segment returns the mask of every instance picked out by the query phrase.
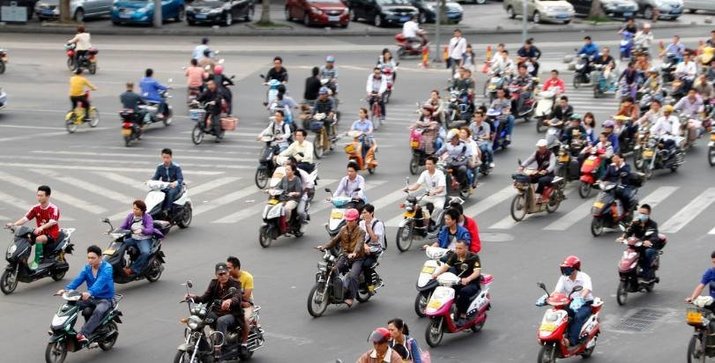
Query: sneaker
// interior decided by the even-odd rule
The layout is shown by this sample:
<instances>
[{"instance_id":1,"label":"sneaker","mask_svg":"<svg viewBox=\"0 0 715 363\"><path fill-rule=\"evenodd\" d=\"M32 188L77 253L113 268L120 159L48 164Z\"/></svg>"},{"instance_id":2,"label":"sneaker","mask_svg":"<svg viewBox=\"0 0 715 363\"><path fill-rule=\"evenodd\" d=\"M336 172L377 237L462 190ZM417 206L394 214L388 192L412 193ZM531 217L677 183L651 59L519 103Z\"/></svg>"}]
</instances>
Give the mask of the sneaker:
<instances>
[{"instance_id":1,"label":"sneaker","mask_svg":"<svg viewBox=\"0 0 715 363\"><path fill-rule=\"evenodd\" d=\"M491 169L495 168L495 164L494 162L490 162L489 164L489 168Z\"/></svg>"},{"instance_id":2,"label":"sneaker","mask_svg":"<svg viewBox=\"0 0 715 363\"><path fill-rule=\"evenodd\" d=\"M89 341L88 340L82 333L77 333L76 336L76 340L81 344L85 344Z\"/></svg>"},{"instance_id":3,"label":"sneaker","mask_svg":"<svg viewBox=\"0 0 715 363\"><path fill-rule=\"evenodd\" d=\"M29 265L28 267L32 270L36 270L38 268L38 264L37 262L33 260Z\"/></svg>"},{"instance_id":4,"label":"sneaker","mask_svg":"<svg viewBox=\"0 0 715 363\"><path fill-rule=\"evenodd\" d=\"M506 135L506 136L505 138L507 142L511 142L511 135Z\"/></svg>"}]
</instances>

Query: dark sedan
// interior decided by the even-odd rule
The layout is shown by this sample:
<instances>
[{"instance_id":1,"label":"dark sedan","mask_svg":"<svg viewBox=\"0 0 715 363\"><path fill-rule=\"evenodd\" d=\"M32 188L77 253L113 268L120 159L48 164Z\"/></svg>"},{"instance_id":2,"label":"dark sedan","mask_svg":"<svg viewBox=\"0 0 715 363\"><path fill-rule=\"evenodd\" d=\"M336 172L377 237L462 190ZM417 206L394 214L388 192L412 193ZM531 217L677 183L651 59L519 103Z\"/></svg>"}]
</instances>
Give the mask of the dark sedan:
<instances>
[{"instance_id":1,"label":"dark sedan","mask_svg":"<svg viewBox=\"0 0 715 363\"><path fill-rule=\"evenodd\" d=\"M436 1L428 0L429 1L421 0L410 0L411 4L419 10L419 23L436 23L436 7L438 6ZM456 24L462 21L463 15L463 7L454 1L446 1L445 6L446 13L443 14L447 17L440 19L442 23L450 22Z\"/></svg>"},{"instance_id":2,"label":"dark sedan","mask_svg":"<svg viewBox=\"0 0 715 363\"><path fill-rule=\"evenodd\" d=\"M246 21L251 21L255 12L253 0L195 0L186 7L186 20L189 25L194 25L199 23L222 24L226 26L232 25L235 19L242 19Z\"/></svg>"},{"instance_id":3,"label":"dark sedan","mask_svg":"<svg viewBox=\"0 0 715 363\"><path fill-rule=\"evenodd\" d=\"M356 21L361 18L378 27L389 25L402 25L420 12L412 5L409 0L348 0L348 5L350 9L352 20Z\"/></svg>"}]
</instances>

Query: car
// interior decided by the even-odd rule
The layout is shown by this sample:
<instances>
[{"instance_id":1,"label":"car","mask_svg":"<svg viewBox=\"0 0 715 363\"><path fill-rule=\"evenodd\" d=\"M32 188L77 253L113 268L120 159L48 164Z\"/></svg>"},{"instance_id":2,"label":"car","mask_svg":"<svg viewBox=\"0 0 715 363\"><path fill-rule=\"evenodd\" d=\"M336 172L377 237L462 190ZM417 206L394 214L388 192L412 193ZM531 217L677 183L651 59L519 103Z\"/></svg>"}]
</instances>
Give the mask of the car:
<instances>
[{"instance_id":1,"label":"car","mask_svg":"<svg viewBox=\"0 0 715 363\"><path fill-rule=\"evenodd\" d=\"M402 25L413 17L418 15L419 11L412 5L409 0L348 0L348 4L352 20L356 21L360 19L364 19L378 27L390 25Z\"/></svg>"},{"instance_id":2,"label":"car","mask_svg":"<svg viewBox=\"0 0 715 363\"><path fill-rule=\"evenodd\" d=\"M86 19L105 16L110 14L112 8L113 0L70 0L70 13L75 21L82 22ZM40 0L35 3L34 12L39 20L50 20L59 18L59 0Z\"/></svg>"},{"instance_id":3,"label":"car","mask_svg":"<svg viewBox=\"0 0 715 363\"><path fill-rule=\"evenodd\" d=\"M637 0L637 4L639 5L639 12L647 19L652 19L653 15L654 9L658 9L659 19L675 20L683 14L684 10L684 5L683 0Z\"/></svg>"},{"instance_id":4,"label":"car","mask_svg":"<svg viewBox=\"0 0 715 363\"><path fill-rule=\"evenodd\" d=\"M0 89L0 110L1 110L6 107L7 101L7 96L1 86Z\"/></svg>"},{"instance_id":5,"label":"car","mask_svg":"<svg viewBox=\"0 0 715 363\"><path fill-rule=\"evenodd\" d=\"M154 9L154 0L115 0L111 12L111 20L114 25L125 24L140 24L149 25L153 23ZM184 0L162 0L162 20L172 19L176 21L183 21L185 17L185 7Z\"/></svg>"},{"instance_id":6,"label":"car","mask_svg":"<svg viewBox=\"0 0 715 363\"><path fill-rule=\"evenodd\" d=\"M562 22L566 24L570 23L575 13L574 8L570 3L564 0L529 0L527 10L528 17L536 23L547 22ZM523 4L522 0L504 0L503 6L509 17L513 19L518 15L523 15Z\"/></svg>"},{"instance_id":7,"label":"car","mask_svg":"<svg viewBox=\"0 0 715 363\"><path fill-rule=\"evenodd\" d=\"M410 0L411 4L419 10L419 17L418 19L419 23L436 23L436 14L435 9L437 6L437 1ZM446 15L447 19L440 19L441 23L446 23L448 22L458 24L463 18L463 7L455 1L450 0L445 3L446 9Z\"/></svg>"},{"instance_id":8,"label":"car","mask_svg":"<svg viewBox=\"0 0 715 363\"><path fill-rule=\"evenodd\" d=\"M709 11L711 12L715 12L715 1L709 0L684 0L684 8L693 13L699 10Z\"/></svg>"},{"instance_id":9,"label":"car","mask_svg":"<svg viewBox=\"0 0 715 363\"><path fill-rule=\"evenodd\" d=\"M639 9L639 5L633 0L600 0L602 9L607 16L614 18L627 18L634 17ZM573 6L578 16L588 16L592 5L592 0L568 0Z\"/></svg>"},{"instance_id":10,"label":"car","mask_svg":"<svg viewBox=\"0 0 715 363\"><path fill-rule=\"evenodd\" d=\"M348 26L350 21L350 9L340 0L286 0L284 10L286 20L290 21L294 20L298 20L302 21L304 25L309 26L313 25L326 26L339 26L344 28Z\"/></svg>"},{"instance_id":11,"label":"car","mask_svg":"<svg viewBox=\"0 0 715 363\"><path fill-rule=\"evenodd\" d=\"M187 25L193 25L200 23L222 24L228 26L233 24L234 19L242 19L246 21L251 21L255 12L255 5L253 0L195 0L185 7Z\"/></svg>"}]
</instances>

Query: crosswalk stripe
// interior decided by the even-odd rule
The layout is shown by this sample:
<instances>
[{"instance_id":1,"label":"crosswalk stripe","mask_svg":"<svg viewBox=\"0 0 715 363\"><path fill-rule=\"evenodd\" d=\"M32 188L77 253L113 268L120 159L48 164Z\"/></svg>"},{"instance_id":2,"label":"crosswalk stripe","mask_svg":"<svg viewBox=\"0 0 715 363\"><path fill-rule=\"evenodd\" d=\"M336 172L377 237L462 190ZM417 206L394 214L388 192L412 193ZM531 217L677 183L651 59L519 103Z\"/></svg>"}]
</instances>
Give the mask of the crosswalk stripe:
<instances>
[{"instance_id":1,"label":"crosswalk stripe","mask_svg":"<svg viewBox=\"0 0 715 363\"><path fill-rule=\"evenodd\" d=\"M582 219L589 215L591 210L592 205L592 201L588 200L575 208L554 222L550 224L544 228L545 230L562 231L568 229Z\"/></svg>"},{"instance_id":2,"label":"crosswalk stripe","mask_svg":"<svg viewBox=\"0 0 715 363\"><path fill-rule=\"evenodd\" d=\"M120 174L109 172L93 172L91 173L100 177L105 178L118 183L124 186L126 186L143 191L146 191L146 189L143 185L140 180L132 178L127 177Z\"/></svg>"},{"instance_id":3,"label":"crosswalk stripe","mask_svg":"<svg viewBox=\"0 0 715 363\"><path fill-rule=\"evenodd\" d=\"M189 191L190 195L193 196L210 191L225 185L233 183L241 179L241 177L222 177L220 178L211 180L211 181L192 187Z\"/></svg>"},{"instance_id":4,"label":"crosswalk stripe","mask_svg":"<svg viewBox=\"0 0 715 363\"><path fill-rule=\"evenodd\" d=\"M715 235L715 228L714 228L707 233L710 235Z\"/></svg>"},{"instance_id":5,"label":"crosswalk stripe","mask_svg":"<svg viewBox=\"0 0 715 363\"><path fill-rule=\"evenodd\" d=\"M194 217L217 208L234 202L246 197L247 196L261 191L254 185L249 185L249 186L231 193L227 194L205 204L202 204L194 207L193 213Z\"/></svg>"},{"instance_id":6,"label":"crosswalk stripe","mask_svg":"<svg viewBox=\"0 0 715 363\"><path fill-rule=\"evenodd\" d=\"M710 205L715 201L715 186L707 189L675 214L663 224L660 230L665 233L676 233L687 224L694 219Z\"/></svg>"},{"instance_id":7,"label":"crosswalk stripe","mask_svg":"<svg viewBox=\"0 0 715 363\"><path fill-rule=\"evenodd\" d=\"M96 183L90 182L54 171L50 170L38 171L39 174L44 175L73 186L73 187L85 190L98 195L127 205L133 201L137 197L128 196L107 188L101 186Z\"/></svg>"},{"instance_id":8,"label":"crosswalk stripe","mask_svg":"<svg viewBox=\"0 0 715 363\"><path fill-rule=\"evenodd\" d=\"M143 154L121 153L104 153L86 152L64 151L52 151L36 150L31 153L40 154L63 155L82 155L100 157L118 157L123 159L132 157L137 158L147 158L158 159L155 163L157 166L159 163L158 158L153 154ZM186 160L199 160L222 161L236 162L249 161L254 161L254 159L241 159L230 157L206 156L202 156L182 155L179 159ZM146 163L144 160L142 163Z\"/></svg>"},{"instance_id":9,"label":"crosswalk stripe","mask_svg":"<svg viewBox=\"0 0 715 363\"><path fill-rule=\"evenodd\" d=\"M52 198L76 208L82 209L94 214L100 214L106 211L103 207L97 206L85 201L62 192L59 192L52 195ZM27 190L34 192L36 192L37 185L38 183L23 179L4 172L0 172L0 179L16 185Z\"/></svg>"},{"instance_id":10,"label":"crosswalk stripe","mask_svg":"<svg viewBox=\"0 0 715 363\"><path fill-rule=\"evenodd\" d=\"M667 198L677 190L679 189L679 187L671 186L663 186L658 188L654 191L649 194L641 200L641 204L649 204L653 209L664 200Z\"/></svg>"},{"instance_id":11,"label":"crosswalk stripe","mask_svg":"<svg viewBox=\"0 0 715 363\"><path fill-rule=\"evenodd\" d=\"M513 220L513 218L509 215L498 222L488 227L488 229L509 229L514 228L517 224L517 222Z\"/></svg>"},{"instance_id":12,"label":"crosswalk stripe","mask_svg":"<svg viewBox=\"0 0 715 363\"><path fill-rule=\"evenodd\" d=\"M31 205L24 201L11 195L5 193L1 191L0 192L0 199L3 203L8 204L17 208L24 211L28 211L30 209Z\"/></svg>"},{"instance_id":13,"label":"crosswalk stripe","mask_svg":"<svg viewBox=\"0 0 715 363\"><path fill-rule=\"evenodd\" d=\"M99 171L120 172L133 172L153 175L156 169L152 168L143 169L134 167L95 166L60 164L40 164L28 163L6 162L0 162L0 166L5 167L25 168L29 169L33 168L38 169L48 169L71 170ZM224 174L226 171L218 171L186 170L183 175L205 175L210 176ZM256 166L246 166L241 169L254 169ZM194 164L197 166L203 167L206 165Z\"/></svg>"},{"instance_id":14,"label":"crosswalk stripe","mask_svg":"<svg viewBox=\"0 0 715 363\"><path fill-rule=\"evenodd\" d=\"M328 202L318 203L316 202L319 201L324 200L324 198L320 198L316 195L313 205L311 208L311 215L319 212L328 208L332 208L332 204ZM370 190L378 187L388 182L387 180L366 180L366 191L370 191ZM368 200L369 203L373 203L372 201ZM379 199L375 201L377 203Z\"/></svg>"},{"instance_id":15,"label":"crosswalk stripe","mask_svg":"<svg viewBox=\"0 0 715 363\"><path fill-rule=\"evenodd\" d=\"M471 216L478 220L481 214L508 199L515 194L514 188L511 185L500 190L481 201L477 201L476 204L466 209L464 212L467 216Z\"/></svg>"}]
</instances>

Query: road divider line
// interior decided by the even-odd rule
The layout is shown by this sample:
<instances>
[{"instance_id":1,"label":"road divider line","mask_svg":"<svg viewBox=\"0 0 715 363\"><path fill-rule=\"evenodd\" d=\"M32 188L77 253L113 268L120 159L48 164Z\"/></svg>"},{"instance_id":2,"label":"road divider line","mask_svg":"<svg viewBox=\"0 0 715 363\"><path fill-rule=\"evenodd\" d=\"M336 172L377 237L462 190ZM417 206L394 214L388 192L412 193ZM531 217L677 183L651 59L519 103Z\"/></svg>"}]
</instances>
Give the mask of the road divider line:
<instances>
[{"instance_id":1,"label":"road divider line","mask_svg":"<svg viewBox=\"0 0 715 363\"><path fill-rule=\"evenodd\" d=\"M26 168L43 169L78 170L92 171L127 172L133 172L153 175L156 168L146 169L127 167L90 166L82 165L52 164L38 164L28 163L6 162L0 162L0 167L11 167ZM213 176L222 174L226 171L184 171L183 175L204 175ZM245 168L254 168L256 167L247 166Z\"/></svg>"},{"instance_id":2,"label":"road divider line","mask_svg":"<svg viewBox=\"0 0 715 363\"><path fill-rule=\"evenodd\" d=\"M673 186L663 186L658 188L649 194L641 200L641 204L648 203L653 209L664 200L667 198L677 190L679 189L679 187Z\"/></svg>"},{"instance_id":3,"label":"road divider line","mask_svg":"<svg viewBox=\"0 0 715 363\"><path fill-rule=\"evenodd\" d=\"M157 158L154 152L150 154L117 153L100 153L90 152L68 151L55 151L35 150L30 153L37 154L64 155L84 156L105 157L117 157L125 160L127 157L140 158L150 158L155 159L150 161L131 161L134 162L140 162L144 163L148 162L158 164L156 161ZM204 156L181 155L181 160L201 160L218 161L241 162L252 162L256 159L245 159L224 157ZM61 159L65 161L69 159Z\"/></svg>"},{"instance_id":4,"label":"road divider line","mask_svg":"<svg viewBox=\"0 0 715 363\"><path fill-rule=\"evenodd\" d=\"M52 196L52 198L75 208L81 209L94 214L100 214L105 213L106 209L60 191L56 191ZM0 179L30 191L36 192L37 185L42 184L42 183L30 181L4 172L0 172Z\"/></svg>"},{"instance_id":5,"label":"road divider line","mask_svg":"<svg viewBox=\"0 0 715 363\"><path fill-rule=\"evenodd\" d=\"M715 186L707 189L702 193L701 193L694 199L664 223L660 229L661 232L666 233L676 233L694 219L715 201Z\"/></svg>"}]
</instances>

